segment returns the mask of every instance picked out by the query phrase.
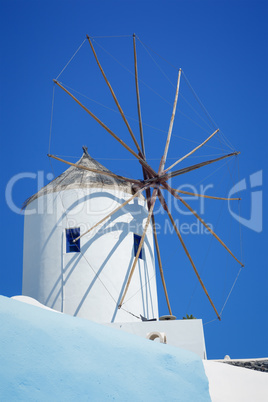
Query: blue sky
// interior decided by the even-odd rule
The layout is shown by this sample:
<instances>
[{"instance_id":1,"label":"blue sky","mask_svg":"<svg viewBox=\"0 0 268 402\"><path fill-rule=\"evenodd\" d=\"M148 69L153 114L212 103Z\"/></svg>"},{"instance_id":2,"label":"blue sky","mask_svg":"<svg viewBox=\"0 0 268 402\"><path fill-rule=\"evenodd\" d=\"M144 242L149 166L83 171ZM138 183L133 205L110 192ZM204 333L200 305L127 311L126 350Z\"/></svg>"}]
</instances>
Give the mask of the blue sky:
<instances>
[{"instance_id":1,"label":"blue sky","mask_svg":"<svg viewBox=\"0 0 268 402\"><path fill-rule=\"evenodd\" d=\"M146 150L147 156L155 169L162 155L173 102L178 68L181 68L209 113L235 149L240 152L239 167L236 159L225 165L221 162L176 179L173 186L192 185L199 191L202 186L212 186L206 190L209 195L225 196L238 181L245 179L246 189L241 192L241 216L249 221L255 210L253 191L265 192L260 173L251 179L256 188L250 190L250 176L265 169L267 165L267 73L268 17L267 2L255 1L116 1L112 2L104 1L1 1L1 92L2 176L3 194L8 184L12 190L12 201L17 208L37 190L37 177L46 184L51 174L51 166L46 155L48 150L53 82L86 36L128 36L119 38L95 38L94 45L136 135L138 131L134 79L121 64L133 72L132 35L134 31L142 42L137 43L140 79L147 84L140 86ZM260 203L257 203L256 224L253 229L242 225L242 250L245 267L240 274L219 322L197 283L191 267L176 237L164 232L165 216L159 212L155 215L161 227L159 239L173 312L179 319L188 312L204 320L208 358L223 358L226 353L233 358L262 357L267 355L267 283L266 229ZM112 171L140 179L142 174L138 163L60 90L56 87L50 152L55 154L68 156L72 162L81 157L81 145L87 145L89 153ZM134 149L131 139L119 116L110 110L116 108L95 64L88 42L84 44L77 55L60 77L61 81L92 99L81 98L85 104ZM239 271L239 265L226 255L226 251L206 234L188 234L184 226L186 244L217 306L220 311ZM191 150L196 144L205 140L215 127L209 120L183 78L168 160L168 165ZM11 210L3 195L1 203L2 240L3 248L1 270L0 294L10 296L21 293L23 232L23 216ZM240 225L230 213L225 202L211 201L202 204L197 200L187 200L206 221L212 224L216 232L240 259ZM193 158L185 161L181 167L231 152L220 136L221 142L215 138ZM189 226L196 221L172 204L175 218ZM163 292L159 285L160 314L167 314ZM66 167L53 161L53 170L57 175ZM233 205L233 213L238 214L237 205ZM169 61L168 65L159 55ZM113 59L103 49L111 53Z\"/></svg>"}]
</instances>

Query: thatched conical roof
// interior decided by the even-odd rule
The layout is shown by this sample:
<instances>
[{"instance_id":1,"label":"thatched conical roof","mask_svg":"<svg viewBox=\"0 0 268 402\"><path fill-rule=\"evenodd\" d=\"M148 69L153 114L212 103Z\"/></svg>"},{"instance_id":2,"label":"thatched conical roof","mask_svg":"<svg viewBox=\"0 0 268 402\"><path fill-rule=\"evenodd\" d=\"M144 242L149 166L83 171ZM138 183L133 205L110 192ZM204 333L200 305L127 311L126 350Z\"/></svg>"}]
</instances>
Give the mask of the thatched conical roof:
<instances>
[{"instance_id":1,"label":"thatched conical roof","mask_svg":"<svg viewBox=\"0 0 268 402\"><path fill-rule=\"evenodd\" d=\"M71 166L65 171L24 202L23 209L34 200L41 196L54 192L58 192L64 190L84 188L107 188L129 193L129 194L133 194L131 183L115 178ZM89 154L86 147L83 147L83 154L79 161L75 163L85 166L92 169L100 170L104 172L112 172L94 159Z\"/></svg>"}]
</instances>

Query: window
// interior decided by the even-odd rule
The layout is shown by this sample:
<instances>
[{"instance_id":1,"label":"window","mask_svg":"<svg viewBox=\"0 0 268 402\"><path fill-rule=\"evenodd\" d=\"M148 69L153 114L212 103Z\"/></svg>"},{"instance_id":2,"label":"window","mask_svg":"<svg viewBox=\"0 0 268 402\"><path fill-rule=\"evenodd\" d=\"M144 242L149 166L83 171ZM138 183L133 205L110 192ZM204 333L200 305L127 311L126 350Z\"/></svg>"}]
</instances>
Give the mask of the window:
<instances>
[{"instance_id":1,"label":"window","mask_svg":"<svg viewBox=\"0 0 268 402\"><path fill-rule=\"evenodd\" d=\"M141 238L142 237L136 234L134 234L134 256L138 255L137 254L137 253L139 246ZM140 259L143 259L143 248L142 246L139 256Z\"/></svg>"},{"instance_id":2,"label":"window","mask_svg":"<svg viewBox=\"0 0 268 402\"><path fill-rule=\"evenodd\" d=\"M73 240L80 236L80 228L73 228L71 229L66 229L66 253L79 252L80 252L80 239L75 242Z\"/></svg>"}]
</instances>

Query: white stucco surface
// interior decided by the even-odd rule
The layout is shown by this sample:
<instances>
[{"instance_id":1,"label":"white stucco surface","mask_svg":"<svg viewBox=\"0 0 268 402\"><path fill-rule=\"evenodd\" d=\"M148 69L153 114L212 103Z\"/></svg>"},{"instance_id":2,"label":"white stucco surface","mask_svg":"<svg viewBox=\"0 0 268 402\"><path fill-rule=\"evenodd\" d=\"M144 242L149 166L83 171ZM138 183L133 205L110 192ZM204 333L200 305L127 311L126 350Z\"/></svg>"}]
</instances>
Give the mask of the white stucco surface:
<instances>
[{"instance_id":1,"label":"white stucco surface","mask_svg":"<svg viewBox=\"0 0 268 402\"><path fill-rule=\"evenodd\" d=\"M198 319L194 319L192 320L181 320L159 321L149 321L130 323L119 323L109 324L109 326L146 338L151 332L159 332L166 335L166 344L174 346L196 353L201 359L206 359L206 350L205 343L202 320Z\"/></svg>"},{"instance_id":2,"label":"white stucco surface","mask_svg":"<svg viewBox=\"0 0 268 402\"><path fill-rule=\"evenodd\" d=\"M211 396L212 402L267 402L268 388L268 378L267 373L264 373L244 368L231 366L232 365L207 360L203 362L206 374L209 380L209 391Z\"/></svg>"},{"instance_id":3,"label":"white stucco surface","mask_svg":"<svg viewBox=\"0 0 268 402\"><path fill-rule=\"evenodd\" d=\"M208 379L211 402L267 402L268 388L267 373L264 373L244 368L236 367L220 362L207 360L203 360L203 366ZM167 342L171 333L168 329L169 324L180 323L189 327L194 325L196 328L196 322L202 320L185 320L181 321L170 321L162 324L167 324L165 328L167 336ZM25 296L15 296L14 299L43 309L50 310L33 299ZM138 334L138 323L133 323L129 324L125 323L124 325L120 324L109 324L115 328L121 328L124 333L127 328L137 329L134 331L126 331ZM185 394L184 392L181 400L186 401L201 400L201 396L197 399L192 399L191 392L196 385L195 380ZM159 322L139 323L146 324L144 328L151 329L151 324L156 324ZM25 317L25 313L22 315L19 308L15 307L21 322L21 317ZM134 340L131 336L130 341L129 348L132 352ZM168 350L167 357L171 356L168 349L169 345L162 345L163 350ZM87 336L86 343L86 351L88 351L90 337ZM115 334L116 344L118 347L118 340L121 334ZM41 313L35 313L38 318L38 323L42 322L40 318ZM173 386L176 386L178 378L176 373L176 378L173 383ZM146 345L147 353L152 341L147 341L151 343ZM25 368L25 356L21 361ZM183 369L183 371L188 370L188 363ZM8 317L13 319L14 311ZM31 311L29 316L32 321L33 315ZM50 329L50 325L46 325L46 331ZM110 337L106 339L106 343L109 343ZM111 349L108 354L110 356L113 352ZM182 345L179 350L186 349ZM14 384L14 376L12 376L12 384ZM190 337L193 331L189 331ZM12 345L12 357L14 354ZM8 312L5 307L5 314ZM115 360L111 359L114 365ZM133 377L133 370L130 375ZM103 351L101 348L101 353L103 356ZM21 374L25 371L21 369ZM7 392L11 392L9 387ZM70 346L68 342L68 351ZM83 356L85 355L85 351L83 351ZM154 384L157 385L157 379ZM61 328L60 322L58 327ZM21 331L19 335L21 339ZM42 342L42 350L44 349ZM147 356L146 362L149 360ZM140 336L143 336L140 331ZM179 337L182 334L178 333ZM7 360L10 362L10 358ZM33 389L29 387L29 390ZM191 329L194 330L193 326Z\"/></svg>"},{"instance_id":4,"label":"white stucco surface","mask_svg":"<svg viewBox=\"0 0 268 402\"><path fill-rule=\"evenodd\" d=\"M57 313L60 313L56 310L54 310L44 305L33 298L31 297L19 295L11 297L12 299L28 304L47 310Z\"/></svg>"},{"instance_id":5,"label":"white stucco surface","mask_svg":"<svg viewBox=\"0 0 268 402\"><path fill-rule=\"evenodd\" d=\"M69 189L64 191L48 193L35 199L26 206L24 232L23 295L32 297L48 307L68 314L85 318L98 322L127 322L138 321L140 314L148 318L158 318L158 311L152 230L150 226L144 242L144 259L139 259L124 303L119 311L117 307L123 292L134 258L133 234L142 235L144 222L147 216L147 210L144 199L137 197L110 218L88 234L81 238L81 253L66 253L66 228L75 228L79 227L81 235L131 196L117 189L97 188Z\"/></svg>"},{"instance_id":6,"label":"white stucco surface","mask_svg":"<svg viewBox=\"0 0 268 402\"><path fill-rule=\"evenodd\" d=\"M201 359L191 352L161 344L86 320L64 314L59 314L0 296L0 344L5 346L0 348L0 401L36 401L40 402L55 401L101 402L106 401L126 402L149 401L160 402L164 401L203 402L210 402L208 382Z\"/></svg>"},{"instance_id":7,"label":"white stucco surface","mask_svg":"<svg viewBox=\"0 0 268 402\"><path fill-rule=\"evenodd\" d=\"M166 344L188 350L198 355L202 359L206 359L206 350L205 343L202 320L198 319L193 320L184 320L162 321L134 322L136 323L115 323L105 324L105 325L148 339L149 333L157 332L165 336ZM45 309L58 312L47 307L30 297L24 296L14 296L13 299Z\"/></svg>"}]
</instances>

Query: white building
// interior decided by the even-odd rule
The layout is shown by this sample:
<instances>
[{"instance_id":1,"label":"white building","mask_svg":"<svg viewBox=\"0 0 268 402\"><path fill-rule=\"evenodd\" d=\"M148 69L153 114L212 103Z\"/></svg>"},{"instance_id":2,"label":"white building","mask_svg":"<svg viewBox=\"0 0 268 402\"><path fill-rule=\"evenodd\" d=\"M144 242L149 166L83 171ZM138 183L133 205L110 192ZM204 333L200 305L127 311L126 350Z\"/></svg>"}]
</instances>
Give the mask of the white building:
<instances>
[{"instance_id":1,"label":"white building","mask_svg":"<svg viewBox=\"0 0 268 402\"><path fill-rule=\"evenodd\" d=\"M102 323L140 321L140 314L148 319L158 318L158 309L152 229L148 229L140 257L122 308L117 308L128 277L143 228L143 223L148 213L145 199L140 195L74 244L72 239L81 235L134 194L130 183L100 174L95 173L72 166L33 196L26 201L25 207L23 275L23 287L22 294L34 298L46 306L71 315L85 318ZM110 171L88 155L87 149L83 146L84 152L78 164L102 171Z\"/></svg>"},{"instance_id":2,"label":"white building","mask_svg":"<svg viewBox=\"0 0 268 402\"><path fill-rule=\"evenodd\" d=\"M22 294L35 299L42 304L57 311L112 326L135 335L152 339L158 338L163 342L195 352L202 358L206 358L206 353L202 320L174 320L175 316L171 321L159 319L152 228L149 226L138 262L122 307L118 308L134 259L148 213L146 200L140 195L77 241L72 240L83 234L134 194L131 184L122 180L72 166L25 202L23 277ZM77 163L86 167L100 171L111 172L88 155L87 149L83 146L84 152L82 157Z\"/></svg>"}]
</instances>

